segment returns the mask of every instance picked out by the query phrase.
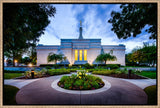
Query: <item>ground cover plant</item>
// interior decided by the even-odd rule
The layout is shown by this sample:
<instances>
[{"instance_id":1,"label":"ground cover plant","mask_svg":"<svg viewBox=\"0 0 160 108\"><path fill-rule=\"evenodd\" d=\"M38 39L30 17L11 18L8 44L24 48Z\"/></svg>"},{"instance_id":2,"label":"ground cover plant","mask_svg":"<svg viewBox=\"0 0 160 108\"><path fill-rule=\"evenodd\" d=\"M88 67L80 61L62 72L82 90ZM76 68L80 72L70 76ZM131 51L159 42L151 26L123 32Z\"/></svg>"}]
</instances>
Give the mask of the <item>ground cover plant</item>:
<instances>
[{"instance_id":1,"label":"ground cover plant","mask_svg":"<svg viewBox=\"0 0 160 108\"><path fill-rule=\"evenodd\" d=\"M16 101L15 97L17 92L20 90L16 87L15 87L8 85L4 85L4 87L3 98L4 96L3 100L4 98L3 103L5 105L13 105L17 104Z\"/></svg>"},{"instance_id":2,"label":"ground cover plant","mask_svg":"<svg viewBox=\"0 0 160 108\"><path fill-rule=\"evenodd\" d=\"M148 96L148 104L151 105L156 105L157 103L157 92L156 85L151 86L147 87L144 89L144 90Z\"/></svg>"},{"instance_id":3,"label":"ground cover plant","mask_svg":"<svg viewBox=\"0 0 160 108\"><path fill-rule=\"evenodd\" d=\"M96 89L100 88L104 86L104 83L101 78L98 77L93 75L89 75L84 71L80 71L78 72L76 73L78 74L73 74L70 76L63 76L58 83L58 87L59 86L65 89L76 90L89 90Z\"/></svg>"},{"instance_id":4,"label":"ground cover plant","mask_svg":"<svg viewBox=\"0 0 160 108\"><path fill-rule=\"evenodd\" d=\"M65 74L69 74L70 72L70 70L68 69L63 68L61 69L47 69L43 68L43 69L39 71L35 70L34 71L34 78L39 78L51 76ZM30 79L32 76L31 75L31 71L26 71L24 74L24 75L26 79Z\"/></svg>"}]
</instances>

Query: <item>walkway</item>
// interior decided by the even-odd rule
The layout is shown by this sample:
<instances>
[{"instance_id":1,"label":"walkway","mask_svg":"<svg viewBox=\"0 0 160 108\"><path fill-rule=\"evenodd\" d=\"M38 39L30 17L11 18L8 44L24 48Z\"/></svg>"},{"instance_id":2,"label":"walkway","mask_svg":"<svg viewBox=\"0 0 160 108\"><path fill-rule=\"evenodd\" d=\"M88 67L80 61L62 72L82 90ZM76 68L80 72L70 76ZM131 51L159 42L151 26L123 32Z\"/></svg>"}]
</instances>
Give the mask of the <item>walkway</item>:
<instances>
[{"instance_id":1,"label":"walkway","mask_svg":"<svg viewBox=\"0 0 160 108\"><path fill-rule=\"evenodd\" d=\"M116 78L109 77L105 76L99 76L101 77L105 80L107 80L111 85L111 87L107 90L103 92L91 94L73 94L67 93L60 91L58 91L51 87L51 85L54 81L62 76L62 75L58 76L54 76L46 78L43 78L39 80L33 82L27 85L20 89L16 96L16 100L18 104L25 104L23 105L30 104L41 104L46 105L44 104L61 105L70 105L68 104L77 105L88 105L86 104L92 105L97 104L95 105L116 104L120 105L123 104L147 104L147 96L143 90L135 85L123 80Z\"/></svg>"},{"instance_id":2,"label":"walkway","mask_svg":"<svg viewBox=\"0 0 160 108\"><path fill-rule=\"evenodd\" d=\"M117 78L123 80L124 80L136 85L137 86L143 89L147 87L152 85L156 85L156 79L127 79ZM13 79L8 79L10 80L4 80L4 84L9 85L15 86L21 89L22 87L35 81L40 80L38 79L29 79L25 80L19 79L21 80L15 79L17 80ZM66 74L69 75L71 74ZM57 77L59 76L54 76Z\"/></svg>"},{"instance_id":3,"label":"walkway","mask_svg":"<svg viewBox=\"0 0 160 108\"><path fill-rule=\"evenodd\" d=\"M26 85L27 85L35 81L40 80L38 79L23 79L25 80L21 79L7 79L9 80L4 80L4 84L7 85L11 85L16 87L20 89Z\"/></svg>"}]
</instances>

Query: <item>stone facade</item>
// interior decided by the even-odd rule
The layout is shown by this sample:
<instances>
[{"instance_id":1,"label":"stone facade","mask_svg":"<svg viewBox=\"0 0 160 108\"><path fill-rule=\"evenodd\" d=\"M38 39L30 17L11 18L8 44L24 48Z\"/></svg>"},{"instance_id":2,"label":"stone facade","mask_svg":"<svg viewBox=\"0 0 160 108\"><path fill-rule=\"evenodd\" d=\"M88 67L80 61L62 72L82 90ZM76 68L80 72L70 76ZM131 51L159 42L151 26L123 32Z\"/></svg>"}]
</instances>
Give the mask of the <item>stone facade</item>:
<instances>
[{"instance_id":1,"label":"stone facade","mask_svg":"<svg viewBox=\"0 0 160 108\"><path fill-rule=\"evenodd\" d=\"M111 51L112 49L114 55L118 58L117 59L116 61L107 61L107 64L118 64L125 65L125 46L121 44L119 45L101 45L101 39L83 39L82 34L82 27L80 27L80 32L79 39L61 39L61 45L38 45L36 49L37 51L37 63L38 67L40 64L53 64L52 62L48 63L47 61L47 57L50 52L52 52L58 54L64 54L67 58L67 60L70 65L77 64L83 64L87 63L92 64L97 64L97 62L95 62L96 57L97 57L100 53L101 55L102 49L104 53L107 53Z\"/></svg>"}]
</instances>

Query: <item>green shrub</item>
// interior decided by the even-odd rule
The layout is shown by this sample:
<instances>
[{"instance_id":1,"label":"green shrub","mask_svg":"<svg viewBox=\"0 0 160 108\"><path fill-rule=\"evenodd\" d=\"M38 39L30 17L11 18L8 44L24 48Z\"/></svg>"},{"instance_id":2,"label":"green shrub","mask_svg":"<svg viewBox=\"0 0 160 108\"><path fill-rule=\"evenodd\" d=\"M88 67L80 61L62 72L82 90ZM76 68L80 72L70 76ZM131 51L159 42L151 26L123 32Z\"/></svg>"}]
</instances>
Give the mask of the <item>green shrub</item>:
<instances>
[{"instance_id":1,"label":"green shrub","mask_svg":"<svg viewBox=\"0 0 160 108\"><path fill-rule=\"evenodd\" d=\"M148 95L148 104L151 105L157 105L157 91L156 87L157 89L156 85L152 85L152 86L147 87L144 89L145 93Z\"/></svg>"},{"instance_id":2,"label":"green shrub","mask_svg":"<svg viewBox=\"0 0 160 108\"><path fill-rule=\"evenodd\" d=\"M116 64L107 64L107 66L105 67L112 69L117 69L121 66L120 65Z\"/></svg>"},{"instance_id":3,"label":"green shrub","mask_svg":"<svg viewBox=\"0 0 160 108\"><path fill-rule=\"evenodd\" d=\"M94 89L95 87L96 89L99 88L99 84L95 81L92 81L91 83Z\"/></svg>"},{"instance_id":4,"label":"green shrub","mask_svg":"<svg viewBox=\"0 0 160 108\"><path fill-rule=\"evenodd\" d=\"M87 63L82 66L86 69L90 69L94 67L92 66L88 63Z\"/></svg>"},{"instance_id":5,"label":"green shrub","mask_svg":"<svg viewBox=\"0 0 160 108\"><path fill-rule=\"evenodd\" d=\"M55 75L68 74L70 73L70 70L68 69L63 68L61 69L49 69L48 72L49 75Z\"/></svg>"},{"instance_id":6,"label":"green shrub","mask_svg":"<svg viewBox=\"0 0 160 108\"><path fill-rule=\"evenodd\" d=\"M72 88L72 84L70 83L65 83L64 86L65 89L71 89Z\"/></svg>"},{"instance_id":7,"label":"green shrub","mask_svg":"<svg viewBox=\"0 0 160 108\"><path fill-rule=\"evenodd\" d=\"M115 72L115 70L105 70L101 71L94 71L92 72L93 74L106 75L114 74Z\"/></svg>"},{"instance_id":8,"label":"green shrub","mask_svg":"<svg viewBox=\"0 0 160 108\"><path fill-rule=\"evenodd\" d=\"M114 70L115 72L115 74L128 74L128 70L125 68L123 69L118 69Z\"/></svg>"},{"instance_id":9,"label":"green shrub","mask_svg":"<svg viewBox=\"0 0 160 108\"><path fill-rule=\"evenodd\" d=\"M79 79L75 81L74 85L77 86L82 86L83 84L83 80L81 79Z\"/></svg>"},{"instance_id":10,"label":"green shrub","mask_svg":"<svg viewBox=\"0 0 160 108\"><path fill-rule=\"evenodd\" d=\"M34 77L36 77L41 78L44 74L45 76L45 70L43 73L43 69L40 71L35 70L34 73ZM25 77L27 78L31 78L31 71L26 71L24 74Z\"/></svg>"},{"instance_id":11,"label":"green shrub","mask_svg":"<svg viewBox=\"0 0 160 108\"><path fill-rule=\"evenodd\" d=\"M76 74L72 74L71 76L63 76L58 83L58 84L60 87L64 87L66 89L81 89L85 90L90 89L96 89L102 87L103 87L104 83L101 78L97 77L98 76L88 75L84 77L86 78L78 78Z\"/></svg>"},{"instance_id":12,"label":"green shrub","mask_svg":"<svg viewBox=\"0 0 160 108\"><path fill-rule=\"evenodd\" d=\"M83 85L83 88L86 90L91 88L91 86L89 82L87 81L85 81Z\"/></svg>"},{"instance_id":13,"label":"green shrub","mask_svg":"<svg viewBox=\"0 0 160 108\"><path fill-rule=\"evenodd\" d=\"M60 82L63 82L61 83L65 82L68 77L69 76L62 76L60 80Z\"/></svg>"},{"instance_id":14,"label":"green shrub","mask_svg":"<svg viewBox=\"0 0 160 108\"><path fill-rule=\"evenodd\" d=\"M17 104L16 101L16 93L20 90L16 87L8 85L4 85L4 87L3 91L4 89L3 94L3 104L6 105L16 105Z\"/></svg>"},{"instance_id":15,"label":"green shrub","mask_svg":"<svg viewBox=\"0 0 160 108\"><path fill-rule=\"evenodd\" d=\"M44 68L48 69L51 69L51 66L47 66Z\"/></svg>"}]
</instances>

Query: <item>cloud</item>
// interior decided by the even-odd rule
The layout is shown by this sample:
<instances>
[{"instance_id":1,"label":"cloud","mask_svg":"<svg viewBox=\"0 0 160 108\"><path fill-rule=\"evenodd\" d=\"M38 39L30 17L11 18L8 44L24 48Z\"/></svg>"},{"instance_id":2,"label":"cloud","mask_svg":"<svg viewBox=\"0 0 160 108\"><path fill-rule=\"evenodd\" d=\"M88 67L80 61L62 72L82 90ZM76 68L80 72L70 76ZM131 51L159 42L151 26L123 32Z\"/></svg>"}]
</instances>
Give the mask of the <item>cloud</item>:
<instances>
[{"instance_id":1,"label":"cloud","mask_svg":"<svg viewBox=\"0 0 160 108\"><path fill-rule=\"evenodd\" d=\"M149 34L145 32L145 30L148 26L145 27L142 31L142 33L135 38L131 37L132 38L122 39L118 39L116 35L113 31L111 31L112 26L108 21L111 17L110 15L112 11L121 11L120 7L119 9L120 4L54 4L52 5L56 7L56 13L54 18L50 18L51 22L46 29L45 34L41 36L40 41L39 43L49 45L47 44L59 45L60 43L60 39L63 38L72 38L77 39L79 36L79 21L82 20L83 30L83 37L86 38L101 38L102 45L117 45L122 44L126 45L126 53L128 53L134 48L137 46L142 46L144 41L145 42L153 42L153 40L149 40Z\"/></svg>"}]
</instances>

